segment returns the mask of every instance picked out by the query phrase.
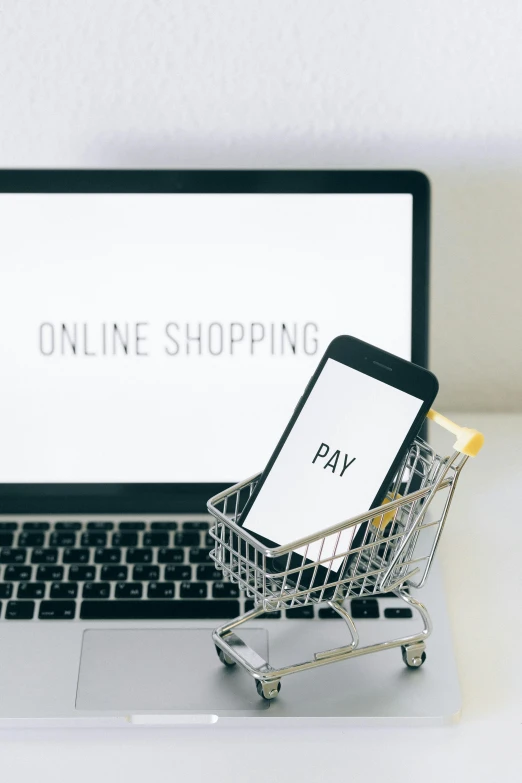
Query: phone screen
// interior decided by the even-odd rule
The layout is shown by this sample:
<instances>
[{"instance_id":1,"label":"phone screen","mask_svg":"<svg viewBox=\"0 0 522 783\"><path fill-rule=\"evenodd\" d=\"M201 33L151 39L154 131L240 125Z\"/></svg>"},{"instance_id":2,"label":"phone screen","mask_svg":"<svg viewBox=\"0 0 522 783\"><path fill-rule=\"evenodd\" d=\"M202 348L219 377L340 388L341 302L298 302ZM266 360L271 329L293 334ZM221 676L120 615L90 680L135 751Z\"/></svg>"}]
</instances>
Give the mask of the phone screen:
<instances>
[{"instance_id":1,"label":"phone screen","mask_svg":"<svg viewBox=\"0 0 522 783\"><path fill-rule=\"evenodd\" d=\"M278 544L283 545L360 514L371 508L386 476L421 408L423 400L341 363L329 357L281 450L244 520L245 527L253 533ZM320 552L320 542L310 545L306 556L308 560L328 557L339 554L348 550L358 530L354 527L343 532L337 543L337 535L328 537ZM332 560L332 571L337 573L343 564L343 557Z\"/></svg>"}]
</instances>

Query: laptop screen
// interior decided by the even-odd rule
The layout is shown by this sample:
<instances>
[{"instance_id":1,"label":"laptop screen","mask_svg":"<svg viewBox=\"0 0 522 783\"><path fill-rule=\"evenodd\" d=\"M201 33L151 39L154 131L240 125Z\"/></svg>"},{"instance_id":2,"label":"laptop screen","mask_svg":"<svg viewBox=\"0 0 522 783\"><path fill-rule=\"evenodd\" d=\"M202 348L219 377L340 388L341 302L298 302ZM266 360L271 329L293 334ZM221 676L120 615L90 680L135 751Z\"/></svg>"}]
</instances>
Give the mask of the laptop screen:
<instances>
[{"instance_id":1,"label":"laptop screen","mask_svg":"<svg viewBox=\"0 0 522 783\"><path fill-rule=\"evenodd\" d=\"M232 482L263 469L324 349L337 334L352 334L408 359L412 354L412 195L407 193L234 193L0 193L1 236L0 339L0 482L5 483L107 483Z\"/></svg>"}]
</instances>

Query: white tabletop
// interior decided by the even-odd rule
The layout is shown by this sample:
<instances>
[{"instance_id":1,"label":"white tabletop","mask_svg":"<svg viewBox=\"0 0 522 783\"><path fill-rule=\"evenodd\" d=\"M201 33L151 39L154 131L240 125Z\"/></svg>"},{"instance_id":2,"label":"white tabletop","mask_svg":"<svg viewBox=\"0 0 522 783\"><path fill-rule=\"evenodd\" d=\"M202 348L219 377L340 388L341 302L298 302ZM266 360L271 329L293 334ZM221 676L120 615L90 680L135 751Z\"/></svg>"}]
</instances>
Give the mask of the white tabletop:
<instances>
[{"instance_id":1,"label":"white tabletop","mask_svg":"<svg viewBox=\"0 0 522 783\"><path fill-rule=\"evenodd\" d=\"M521 576L522 526L516 506L522 474L522 415L454 414L457 422L482 429L487 437L483 453L464 470L440 549L463 695L463 714L460 724L443 728L262 729L216 730L211 727L195 729L89 730L24 730L0 732L0 759L2 779L11 783L20 781L94 783L116 780L145 783L156 780L191 781L225 780L230 781L293 781L360 780L364 778L398 781L440 782L448 777L474 782L500 780L504 783L522 780L522 669Z\"/></svg>"}]
</instances>

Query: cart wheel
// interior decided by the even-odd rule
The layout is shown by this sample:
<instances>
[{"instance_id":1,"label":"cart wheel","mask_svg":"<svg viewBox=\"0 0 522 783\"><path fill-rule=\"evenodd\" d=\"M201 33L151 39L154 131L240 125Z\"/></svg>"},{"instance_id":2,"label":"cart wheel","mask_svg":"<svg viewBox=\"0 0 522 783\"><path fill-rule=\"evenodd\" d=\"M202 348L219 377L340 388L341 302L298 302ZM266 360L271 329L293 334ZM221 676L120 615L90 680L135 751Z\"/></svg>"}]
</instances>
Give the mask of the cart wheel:
<instances>
[{"instance_id":1,"label":"cart wheel","mask_svg":"<svg viewBox=\"0 0 522 783\"><path fill-rule=\"evenodd\" d=\"M426 653L424 649L419 656L419 650L414 646L411 648L404 646L401 647L403 661L408 668L416 669L421 667L424 663L426 659Z\"/></svg>"},{"instance_id":2,"label":"cart wheel","mask_svg":"<svg viewBox=\"0 0 522 783\"><path fill-rule=\"evenodd\" d=\"M227 655L226 655L222 649L215 645L217 655L222 663L226 666L232 666L236 665L236 661L235 661Z\"/></svg>"},{"instance_id":3,"label":"cart wheel","mask_svg":"<svg viewBox=\"0 0 522 783\"><path fill-rule=\"evenodd\" d=\"M256 689L259 696L265 700L270 701L276 698L279 693L281 689L281 683L280 681L269 683L264 683L258 680L256 683Z\"/></svg>"}]
</instances>

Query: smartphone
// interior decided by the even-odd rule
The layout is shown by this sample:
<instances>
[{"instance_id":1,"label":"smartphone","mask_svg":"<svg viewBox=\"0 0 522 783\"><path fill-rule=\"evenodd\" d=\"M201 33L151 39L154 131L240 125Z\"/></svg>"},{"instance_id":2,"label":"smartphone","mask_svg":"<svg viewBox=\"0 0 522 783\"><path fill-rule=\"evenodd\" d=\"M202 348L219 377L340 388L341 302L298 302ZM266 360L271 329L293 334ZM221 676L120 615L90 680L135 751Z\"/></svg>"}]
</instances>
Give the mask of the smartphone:
<instances>
[{"instance_id":1,"label":"smartphone","mask_svg":"<svg viewBox=\"0 0 522 783\"><path fill-rule=\"evenodd\" d=\"M331 342L306 388L250 499L243 510L239 524L270 548L286 544L363 513L382 503L404 456L421 427L438 391L438 380L428 370L351 336L339 336ZM332 556L332 560L323 566L305 569L299 579L299 585L316 587L340 579L348 566L348 558L336 554L361 544L361 530L352 528L342 532L342 541L331 535L323 544L311 544L303 562L303 550L296 551L290 562L290 568ZM271 565L276 571L287 569L287 555Z\"/></svg>"}]
</instances>

